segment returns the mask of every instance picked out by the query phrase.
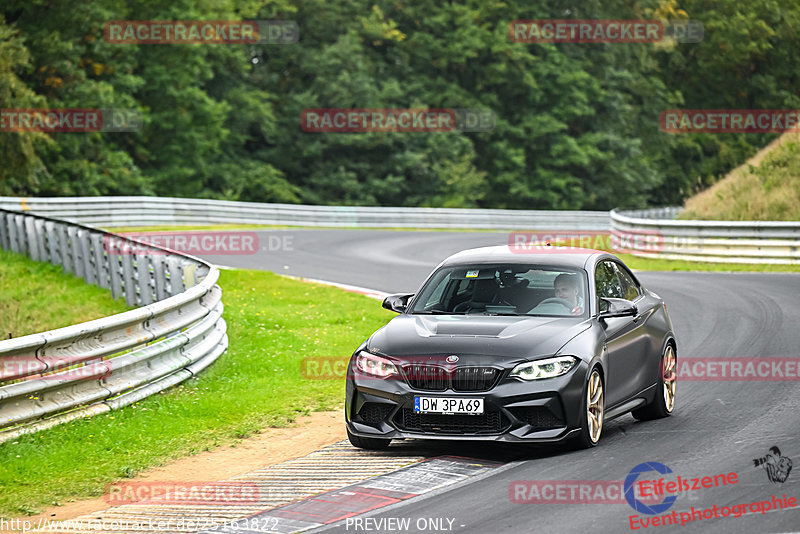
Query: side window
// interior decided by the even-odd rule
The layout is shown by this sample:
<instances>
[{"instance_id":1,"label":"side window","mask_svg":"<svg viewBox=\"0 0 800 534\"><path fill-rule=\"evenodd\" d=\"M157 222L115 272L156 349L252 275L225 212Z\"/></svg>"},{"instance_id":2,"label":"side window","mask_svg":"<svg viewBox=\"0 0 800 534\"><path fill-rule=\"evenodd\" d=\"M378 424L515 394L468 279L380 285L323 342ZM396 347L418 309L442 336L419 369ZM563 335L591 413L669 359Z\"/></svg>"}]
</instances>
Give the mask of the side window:
<instances>
[{"instance_id":1,"label":"side window","mask_svg":"<svg viewBox=\"0 0 800 534\"><path fill-rule=\"evenodd\" d=\"M623 298L623 291L612 262L606 260L599 263L596 268L595 279L597 294L598 297L609 298Z\"/></svg>"},{"instance_id":2,"label":"side window","mask_svg":"<svg viewBox=\"0 0 800 534\"><path fill-rule=\"evenodd\" d=\"M623 298L633 301L641 295L638 287L629 272L625 268L614 262L614 267L616 271L621 287Z\"/></svg>"}]
</instances>

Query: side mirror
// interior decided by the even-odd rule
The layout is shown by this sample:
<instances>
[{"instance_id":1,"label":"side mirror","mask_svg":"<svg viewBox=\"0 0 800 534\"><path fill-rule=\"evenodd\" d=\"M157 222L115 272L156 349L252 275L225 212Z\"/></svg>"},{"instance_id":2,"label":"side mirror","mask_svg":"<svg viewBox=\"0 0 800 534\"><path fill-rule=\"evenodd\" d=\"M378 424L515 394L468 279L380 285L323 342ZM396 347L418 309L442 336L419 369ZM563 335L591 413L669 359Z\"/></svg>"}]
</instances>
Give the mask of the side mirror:
<instances>
[{"instance_id":1,"label":"side mirror","mask_svg":"<svg viewBox=\"0 0 800 534\"><path fill-rule=\"evenodd\" d=\"M599 317L602 319L607 318L631 316L637 315L638 311L636 304L626 299L612 298L600 298L600 312Z\"/></svg>"},{"instance_id":2,"label":"side mirror","mask_svg":"<svg viewBox=\"0 0 800 534\"><path fill-rule=\"evenodd\" d=\"M399 313L405 313L409 301L415 294L394 294L386 297L382 303L382 307L389 310Z\"/></svg>"}]
</instances>

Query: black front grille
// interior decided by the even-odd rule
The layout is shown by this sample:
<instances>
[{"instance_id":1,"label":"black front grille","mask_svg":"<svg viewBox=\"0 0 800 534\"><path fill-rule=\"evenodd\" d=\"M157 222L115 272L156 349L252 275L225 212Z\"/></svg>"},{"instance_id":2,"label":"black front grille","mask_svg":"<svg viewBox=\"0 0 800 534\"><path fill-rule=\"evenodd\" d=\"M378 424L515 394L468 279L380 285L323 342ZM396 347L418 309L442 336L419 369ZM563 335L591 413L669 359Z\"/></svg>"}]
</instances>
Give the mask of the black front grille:
<instances>
[{"instance_id":1,"label":"black front grille","mask_svg":"<svg viewBox=\"0 0 800 534\"><path fill-rule=\"evenodd\" d=\"M472 433L499 433L506 425L500 411L492 411L477 415L459 415L425 414L417 413L409 409L404 409L397 415L398 423L404 430L416 431L459 434Z\"/></svg>"},{"instance_id":2,"label":"black front grille","mask_svg":"<svg viewBox=\"0 0 800 534\"><path fill-rule=\"evenodd\" d=\"M497 369L489 367L470 367L466 368L457 368L455 372L452 376L452 388L456 391L482 391L490 389L493 385L500 373Z\"/></svg>"},{"instance_id":3,"label":"black front grille","mask_svg":"<svg viewBox=\"0 0 800 534\"><path fill-rule=\"evenodd\" d=\"M512 408L511 411L516 418L540 430L546 429L557 428L564 426L563 421L552 413L550 410L542 406L534 406L528 407Z\"/></svg>"},{"instance_id":4,"label":"black front grille","mask_svg":"<svg viewBox=\"0 0 800 534\"><path fill-rule=\"evenodd\" d=\"M404 375L410 387L414 389L426 391L444 391L449 388L459 392L478 391L485 391L491 389L499 378L501 371L492 367L469 367L447 368L432 364L409 364L402 367Z\"/></svg>"},{"instance_id":5,"label":"black front grille","mask_svg":"<svg viewBox=\"0 0 800 534\"><path fill-rule=\"evenodd\" d=\"M366 423L371 424L376 424L382 422L388 416L392 409L392 405L383 403L368 402L363 404L357 415Z\"/></svg>"},{"instance_id":6,"label":"black front grille","mask_svg":"<svg viewBox=\"0 0 800 534\"><path fill-rule=\"evenodd\" d=\"M415 389L430 391L443 391L448 388L450 380L448 370L438 365L418 364L411 364L402 367L407 381L410 386Z\"/></svg>"}]
</instances>

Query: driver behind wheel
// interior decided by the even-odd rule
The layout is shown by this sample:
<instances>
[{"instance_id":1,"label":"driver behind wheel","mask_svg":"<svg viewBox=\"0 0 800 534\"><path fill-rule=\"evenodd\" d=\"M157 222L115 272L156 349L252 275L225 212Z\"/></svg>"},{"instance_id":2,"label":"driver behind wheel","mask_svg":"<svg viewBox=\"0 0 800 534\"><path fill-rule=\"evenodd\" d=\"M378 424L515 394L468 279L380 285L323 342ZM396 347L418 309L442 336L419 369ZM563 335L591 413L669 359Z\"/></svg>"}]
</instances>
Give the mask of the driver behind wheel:
<instances>
[{"instance_id":1,"label":"driver behind wheel","mask_svg":"<svg viewBox=\"0 0 800 534\"><path fill-rule=\"evenodd\" d=\"M584 304L583 299L579 294L580 288L579 276L566 273L562 273L557 276L554 281L554 289L555 297L566 301L571 305L571 315L578 315L582 313Z\"/></svg>"}]
</instances>

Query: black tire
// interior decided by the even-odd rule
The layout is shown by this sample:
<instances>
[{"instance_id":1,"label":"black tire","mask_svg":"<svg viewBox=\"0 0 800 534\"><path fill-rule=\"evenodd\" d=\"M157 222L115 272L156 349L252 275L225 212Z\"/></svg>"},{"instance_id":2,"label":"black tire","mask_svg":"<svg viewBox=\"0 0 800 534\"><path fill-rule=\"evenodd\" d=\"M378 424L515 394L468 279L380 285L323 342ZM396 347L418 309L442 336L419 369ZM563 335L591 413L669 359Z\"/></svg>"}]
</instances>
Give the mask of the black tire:
<instances>
[{"instance_id":1,"label":"black tire","mask_svg":"<svg viewBox=\"0 0 800 534\"><path fill-rule=\"evenodd\" d=\"M604 414L604 384L602 374L596 366L590 373L584 389L581 413L581 426L579 435L572 439L572 447L576 449L586 449L594 447L599 443L600 437L602 430ZM599 429L593 439L593 433L589 423L589 416L590 390L594 379L595 381L595 389L599 383L600 390L599 393Z\"/></svg>"},{"instance_id":2,"label":"black tire","mask_svg":"<svg viewBox=\"0 0 800 534\"><path fill-rule=\"evenodd\" d=\"M391 439L375 438L367 438L354 435L347 429L347 435L350 442L355 447L367 450L384 450L389 447L392 440Z\"/></svg>"},{"instance_id":3,"label":"black tire","mask_svg":"<svg viewBox=\"0 0 800 534\"><path fill-rule=\"evenodd\" d=\"M665 348L660 362L659 373L658 391L655 400L642 408L636 409L631 412L634 418L641 421L657 419L670 416L674 410L675 404L675 396L677 376L677 357L673 344L668 344ZM671 408L669 405L669 389L671 389ZM667 382L672 381L672 388L668 387Z\"/></svg>"}]
</instances>

